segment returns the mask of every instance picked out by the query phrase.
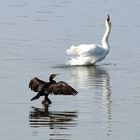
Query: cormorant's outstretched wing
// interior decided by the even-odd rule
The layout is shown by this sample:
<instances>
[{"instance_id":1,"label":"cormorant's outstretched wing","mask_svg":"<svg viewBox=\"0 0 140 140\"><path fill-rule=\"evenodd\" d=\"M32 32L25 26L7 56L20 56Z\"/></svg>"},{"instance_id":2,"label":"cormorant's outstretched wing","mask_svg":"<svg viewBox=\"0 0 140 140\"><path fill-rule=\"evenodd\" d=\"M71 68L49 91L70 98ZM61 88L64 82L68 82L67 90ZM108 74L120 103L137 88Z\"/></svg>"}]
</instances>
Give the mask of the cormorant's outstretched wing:
<instances>
[{"instance_id":1,"label":"cormorant's outstretched wing","mask_svg":"<svg viewBox=\"0 0 140 140\"><path fill-rule=\"evenodd\" d=\"M43 88L49 83L44 81L43 81L39 79L36 77L35 77L32 79L31 80L29 84L29 88L32 88L30 89L36 92L41 92L45 89Z\"/></svg>"},{"instance_id":2,"label":"cormorant's outstretched wing","mask_svg":"<svg viewBox=\"0 0 140 140\"><path fill-rule=\"evenodd\" d=\"M49 87L49 92L50 94L59 95L76 95L78 92L76 90L66 83L62 81L58 82L54 84L51 84Z\"/></svg>"}]
</instances>

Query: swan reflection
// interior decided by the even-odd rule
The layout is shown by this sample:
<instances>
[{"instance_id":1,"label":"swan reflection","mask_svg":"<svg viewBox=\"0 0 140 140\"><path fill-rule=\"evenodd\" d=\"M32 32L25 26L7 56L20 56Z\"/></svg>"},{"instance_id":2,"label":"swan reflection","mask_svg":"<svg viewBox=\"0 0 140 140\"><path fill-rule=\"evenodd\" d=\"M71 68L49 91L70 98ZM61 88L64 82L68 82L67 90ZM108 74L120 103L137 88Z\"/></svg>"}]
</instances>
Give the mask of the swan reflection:
<instances>
[{"instance_id":1,"label":"swan reflection","mask_svg":"<svg viewBox=\"0 0 140 140\"><path fill-rule=\"evenodd\" d=\"M80 66L78 67L71 67L70 70L72 76L71 77L71 81L80 88L93 89L89 91L91 92L92 91L95 93L94 96L96 97L100 95L101 95L101 94L96 94L97 93L102 93L102 96L101 101L102 99L103 112L105 115L105 127L107 127L107 135L110 135L111 131L111 124L112 120L111 111L111 91L110 80L110 76L109 74L103 67L99 66L90 66L84 67ZM90 94L89 96L93 96L93 94L92 95Z\"/></svg>"},{"instance_id":2,"label":"swan reflection","mask_svg":"<svg viewBox=\"0 0 140 140\"><path fill-rule=\"evenodd\" d=\"M99 66L86 66L82 67L84 66L80 66L76 67L71 67L70 69L72 77L71 75L71 81L75 83L73 84L78 84L78 87L83 88L91 88L96 87L96 89L99 88L104 88L103 91L104 92L108 93L109 95L110 91L109 78L109 74L107 73L105 69Z\"/></svg>"}]
</instances>

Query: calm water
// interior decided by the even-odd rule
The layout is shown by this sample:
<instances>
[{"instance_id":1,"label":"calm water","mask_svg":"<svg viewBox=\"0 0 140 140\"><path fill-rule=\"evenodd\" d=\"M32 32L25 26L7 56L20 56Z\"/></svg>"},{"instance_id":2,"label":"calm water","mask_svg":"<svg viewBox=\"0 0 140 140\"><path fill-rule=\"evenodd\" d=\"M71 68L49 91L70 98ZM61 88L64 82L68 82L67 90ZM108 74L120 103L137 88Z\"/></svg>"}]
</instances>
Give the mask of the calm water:
<instances>
[{"instance_id":1,"label":"calm water","mask_svg":"<svg viewBox=\"0 0 140 140\"><path fill-rule=\"evenodd\" d=\"M39 140L90 140L139 140L140 136L140 86L140 49L139 45L140 25L140 0L129 0L125 1L119 0L116 1L108 0L42 0L38 1L32 0L0 0L0 85L1 89L0 104L0 140ZM112 31L110 37L111 50L107 58L95 66L81 67L66 67L65 64L69 58L64 51L72 45L77 45L83 43L100 43L105 29L104 24L105 18L108 13L110 14L112 23ZM55 80L65 80L80 92L76 97L54 96L49 96L53 103L48 108L41 105L42 98L33 102L29 101L35 94L27 88L29 81L32 77L36 76L44 80L48 80L48 76L52 73L58 73L62 74Z\"/></svg>"}]
</instances>

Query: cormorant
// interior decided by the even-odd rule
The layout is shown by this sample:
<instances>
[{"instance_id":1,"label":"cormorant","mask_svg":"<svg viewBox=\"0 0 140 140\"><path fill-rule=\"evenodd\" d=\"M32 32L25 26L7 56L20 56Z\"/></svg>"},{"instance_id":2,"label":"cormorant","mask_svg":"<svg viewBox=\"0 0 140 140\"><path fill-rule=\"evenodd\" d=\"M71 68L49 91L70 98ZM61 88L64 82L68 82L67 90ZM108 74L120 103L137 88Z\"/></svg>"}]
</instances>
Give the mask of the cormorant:
<instances>
[{"instance_id":1,"label":"cormorant","mask_svg":"<svg viewBox=\"0 0 140 140\"><path fill-rule=\"evenodd\" d=\"M31 80L29 84L29 88L35 92L38 92L36 96L35 96L30 100L32 101L39 98L41 96L45 96L44 101L41 103L45 104L48 103L46 104L50 104L52 103L50 99L48 97L49 94L60 95L73 95L73 96L77 94L78 92L73 88L65 82L63 81L61 81L57 82L53 79L58 75L60 74L51 74L49 78L49 82L46 82L41 80L36 77L35 77L32 79Z\"/></svg>"}]
</instances>

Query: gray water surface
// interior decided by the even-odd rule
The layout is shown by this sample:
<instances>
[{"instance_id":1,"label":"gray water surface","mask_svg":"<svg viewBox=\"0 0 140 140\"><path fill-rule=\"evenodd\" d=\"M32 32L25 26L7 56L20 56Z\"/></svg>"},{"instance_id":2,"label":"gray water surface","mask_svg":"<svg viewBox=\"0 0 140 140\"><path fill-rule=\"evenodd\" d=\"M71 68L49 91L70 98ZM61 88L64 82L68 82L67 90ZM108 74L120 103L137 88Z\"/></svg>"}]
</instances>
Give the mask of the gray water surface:
<instances>
[{"instance_id":1,"label":"gray water surface","mask_svg":"<svg viewBox=\"0 0 140 140\"><path fill-rule=\"evenodd\" d=\"M44 0L37 1L33 0L4 0L0 2L0 85L1 89L0 104L0 139L3 140L48 140L99 140L139 140L140 136L140 85L140 49L139 45L140 25L140 1L136 0L129 0L125 1L119 0L115 1L109 0ZM65 64L70 58L64 51L73 45L77 45L85 43L90 44L95 43L100 44L105 28L104 22L107 14L111 15L112 29L109 40L111 48L109 54L106 59L94 66L67 67ZM50 96L52 103L49 107L45 107L41 104L42 98L31 103L30 99L36 94L28 89L28 84L31 78L35 76L47 81L48 77L51 73L61 73L55 80L63 80L67 82L79 92L77 96Z\"/></svg>"}]
</instances>

